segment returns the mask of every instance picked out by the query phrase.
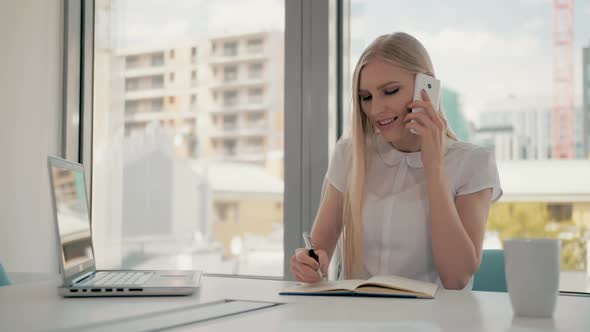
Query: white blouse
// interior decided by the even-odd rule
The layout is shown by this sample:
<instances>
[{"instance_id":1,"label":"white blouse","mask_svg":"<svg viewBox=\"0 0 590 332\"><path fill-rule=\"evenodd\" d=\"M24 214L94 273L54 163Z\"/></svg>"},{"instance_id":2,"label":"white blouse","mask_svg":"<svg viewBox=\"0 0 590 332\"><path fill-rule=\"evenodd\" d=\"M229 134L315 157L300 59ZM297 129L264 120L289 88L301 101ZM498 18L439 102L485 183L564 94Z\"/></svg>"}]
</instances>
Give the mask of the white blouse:
<instances>
[{"instance_id":1,"label":"white blouse","mask_svg":"<svg viewBox=\"0 0 590 332\"><path fill-rule=\"evenodd\" d=\"M378 133L366 146L368 165L365 187L366 193L363 209L363 256L365 278L377 275L394 275L441 284L433 259L430 236L429 209L425 173L419 152L407 153L397 150ZM493 151L483 147L446 138L444 142L444 158L445 168L449 181L449 188L453 197L477 192L489 188L493 189L492 202L497 201L502 194L498 173ZM348 175L351 169L352 143L349 138L341 138L337 144L325 178L339 191L343 192L347 189ZM471 281L466 288L471 288Z\"/></svg>"}]
</instances>

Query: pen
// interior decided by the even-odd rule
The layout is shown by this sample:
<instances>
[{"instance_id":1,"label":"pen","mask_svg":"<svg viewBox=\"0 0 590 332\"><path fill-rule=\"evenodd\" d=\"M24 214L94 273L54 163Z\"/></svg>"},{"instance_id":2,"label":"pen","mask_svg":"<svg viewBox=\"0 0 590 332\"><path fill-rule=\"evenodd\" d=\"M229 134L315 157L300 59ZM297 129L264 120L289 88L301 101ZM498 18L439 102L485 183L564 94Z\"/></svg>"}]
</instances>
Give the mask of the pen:
<instances>
[{"instance_id":1,"label":"pen","mask_svg":"<svg viewBox=\"0 0 590 332\"><path fill-rule=\"evenodd\" d=\"M305 247L308 251L309 256L315 259L318 263L319 265L319 257L316 253L313 246L310 235L306 232L303 232L302 234L306 247ZM323 275L321 271L321 267L319 267L317 271L319 274L321 279L323 279Z\"/></svg>"}]
</instances>

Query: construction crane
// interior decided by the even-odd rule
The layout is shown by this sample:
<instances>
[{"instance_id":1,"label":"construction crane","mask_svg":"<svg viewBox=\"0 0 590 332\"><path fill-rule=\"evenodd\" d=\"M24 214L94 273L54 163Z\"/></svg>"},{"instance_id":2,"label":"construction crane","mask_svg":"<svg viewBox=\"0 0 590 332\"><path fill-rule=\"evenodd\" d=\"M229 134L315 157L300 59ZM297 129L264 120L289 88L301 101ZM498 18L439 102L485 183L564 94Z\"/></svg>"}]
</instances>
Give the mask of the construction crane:
<instances>
[{"instance_id":1,"label":"construction crane","mask_svg":"<svg viewBox=\"0 0 590 332\"><path fill-rule=\"evenodd\" d=\"M575 157L575 120L574 97L573 46L574 41L573 30L574 0L553 0L553 96L552 119L552 159L571 159Z\"/></svg>"}]
</instances>

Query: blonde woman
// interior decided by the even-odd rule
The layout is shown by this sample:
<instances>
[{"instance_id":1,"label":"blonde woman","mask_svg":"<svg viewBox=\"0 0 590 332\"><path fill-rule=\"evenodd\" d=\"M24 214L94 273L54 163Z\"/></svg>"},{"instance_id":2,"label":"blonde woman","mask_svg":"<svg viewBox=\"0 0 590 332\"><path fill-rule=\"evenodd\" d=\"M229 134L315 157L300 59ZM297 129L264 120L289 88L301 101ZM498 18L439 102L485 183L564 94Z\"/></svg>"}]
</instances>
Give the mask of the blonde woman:
<instances>
[{"instance_id":1,"label":"blonde woman","mask_svg":"<svg viewBox=\"0 0 590 332\"><path fill-rule=\"evenodd\" d=\"M396 33L378 37L361 55L354 71L353 84L353 109L351 133L337 143L326 177L324 193L312 232L311 237L319 259L319 264L303 250L298 250L290 260L291 270L297 281L314 282L321 280L319 268L324 276L338 241L342 235L343 279L365 279L375 275L396 275L424 281L437 282L447 289L459 289L470 288L472 277L479 267L485 227L491 203L499 199L502 194L493 151L468 143L459 142L447 125L444 113L435 111L426 93L422 91L423 101L412 102L415 74L420 73L435 76L434 69L427 51L417 39L405 33ZM417 108L423 108L425 112L411 112Z\"/></svg>"}]
</instances>

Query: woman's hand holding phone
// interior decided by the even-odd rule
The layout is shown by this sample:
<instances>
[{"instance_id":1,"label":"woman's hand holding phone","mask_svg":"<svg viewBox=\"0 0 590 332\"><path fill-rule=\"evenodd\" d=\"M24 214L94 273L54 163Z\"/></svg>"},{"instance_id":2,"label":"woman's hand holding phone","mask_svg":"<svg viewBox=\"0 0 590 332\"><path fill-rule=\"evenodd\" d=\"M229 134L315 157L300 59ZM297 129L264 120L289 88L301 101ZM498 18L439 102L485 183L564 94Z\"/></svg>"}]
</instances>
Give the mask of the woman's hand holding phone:
<instances>
[{"instance_id":1,"label":"woman's hand holding phone","mask_svg":"<svg viewBox=\"0 0 590 332\"><path fill-rule=\"evenodd\" d=\"M423 89L420 93L423 100L412 101L407 108L416 109L423 109L424 111L410 113L405 117L406 127L421 137L421 157L427 176L432 175L439 175L443 164L443 143L445 138L447 125L446 121L434 107L430 97Z\"/></svg>"}]
</instances>

